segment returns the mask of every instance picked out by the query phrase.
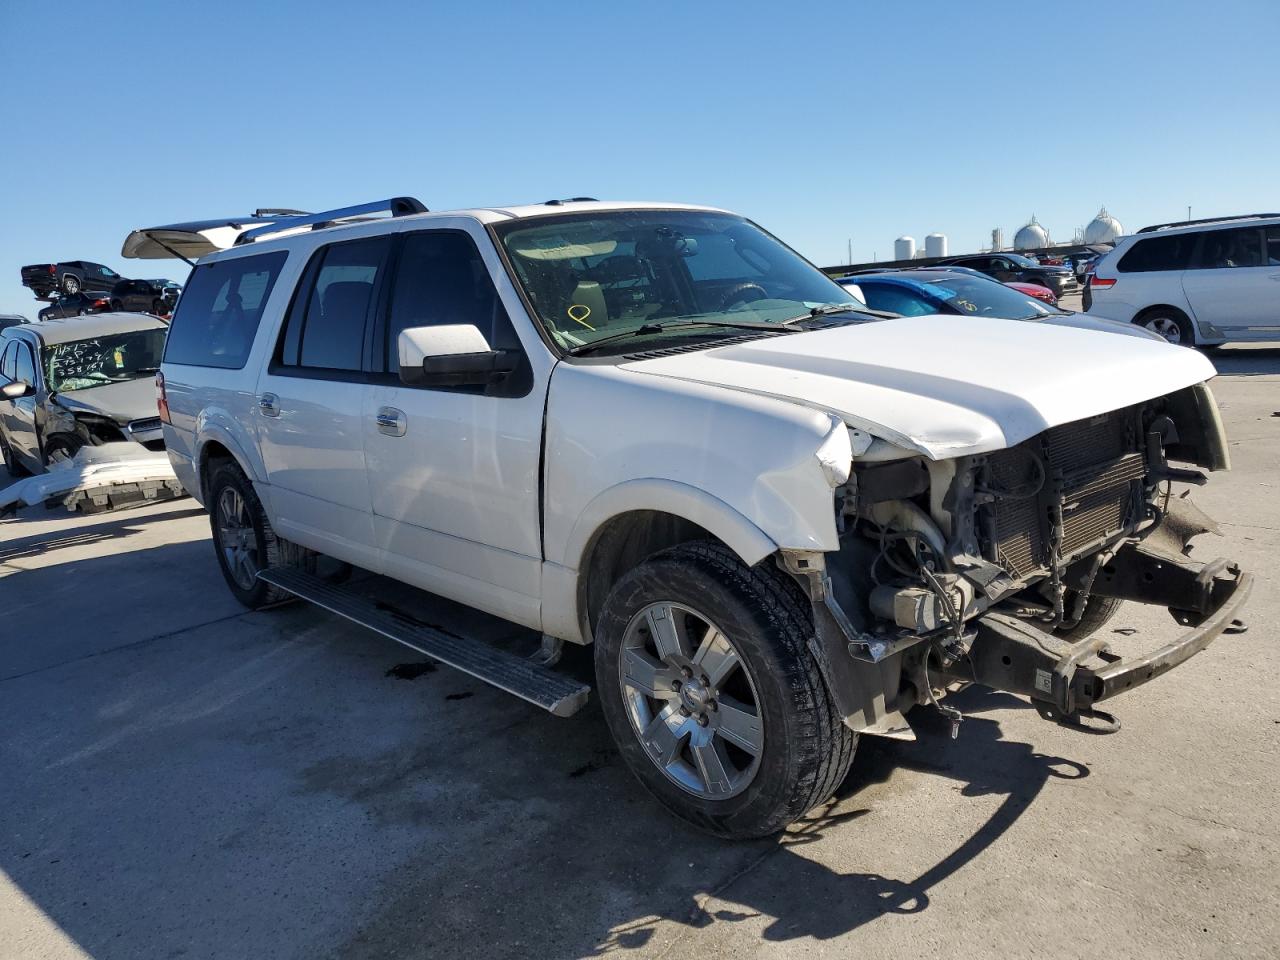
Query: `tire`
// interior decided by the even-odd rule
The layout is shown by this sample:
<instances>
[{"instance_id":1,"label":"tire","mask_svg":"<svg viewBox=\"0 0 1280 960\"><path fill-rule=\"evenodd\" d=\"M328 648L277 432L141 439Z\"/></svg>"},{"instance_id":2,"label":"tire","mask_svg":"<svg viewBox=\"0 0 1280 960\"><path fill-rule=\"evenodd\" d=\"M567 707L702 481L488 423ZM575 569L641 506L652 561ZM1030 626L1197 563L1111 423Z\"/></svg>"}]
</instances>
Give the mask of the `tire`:
<instances>
[{"instance_id":1,"label":"tire","mask_svg":"<svg viewBox=\"0 0 1280 960\"><path fill-rule=\"evenodd\" d=\"M1151 309L1138 315L1133 322L1162 336L1171 343L1190 347L1194 347L1194 333L1189 319L1177 309L1164 307Z\"/></svg>"},{"instance_id":2,"label":"tire","mask_svg":"<svg viewBox=\"0 0 1280 960\"><path fill-rule=\"evenodd\" d=\"M215 468L209 480L207 500L212 537L219 565L230 591L243 606L254 609L285 599L288 594L255 578L258 570L280 566L280 545L250 481L235 463L223 463Z\"/></svg>"},{"instance_id":3,"label":"tire","mask_svg":"<svg viewBox=\"0 0 1280 960\"><path fill-rule=\"evenodd\" d=\"M749 569L719 543L699 542L658 553L622 577L606 597L595 633L595 668L603 715L624 761L641 783L675 815L718 837L742 839L773 835L829 797L849 771L858 737L839 718L807 642L814 631L807 603L796 585L767 563ZM659 635L670 656L659 660ZM642 738L641 729L654 730L653 741ZM701 643L716 630L714 643ZM671 632L677 622L686 629Z\"/></svg>"},{"instance_id":4,"label":"tire","mask_svg":"<svg viewBox=\"0 0 1280 960\"><path fill-rule=\"evenodd\" d=\"M1119 598L1090 595L1086 601L1085 610L1079 621L1073 626L1055 628L1054 635L1065 640L1074 641L1081 640L1093 634L1113 618L1125 601ZM1064 598L1067 609L1070 610L1075 600L1075 595L1072 591Z\"/></svg>"},{"instance_id":5,"label":"tire","mask_svg":"<svg viewBox=\"0 0 1280 960\"><path fill-rule=\"evenodd\" d=\"M166 306L163 300L157 299L153 301L152 306L151 313L156 316L163 316L166 312Z\"/></svg>"},{"instance_id":6,"label":"tire","mask_svg":"<svg viewBox=\"0 0 1280 960\"><path fill-rule=\"evenodd\" d=\"M61 285L63 292L67 295L74 295L80 291L81 287L81 280L73 275L68 274L63 277Z\"/></svg>"},{"instance_id":7,"label":"tire","mask_svg":"<svg viewBox=\"0 0 1280 960\"><path fill-rule=\"evenodd\" d=\"M109 307L112 312L123 312L123 305L121 301L114 300L110 302L110 307Z\"/></svg>"},{"instance_id":8,"label":"tire","mask_svg":"<svg viewBox=\"0 0 1280 960\"><path fill-rule=\"evenodd\" d=\"M46 467L61 461L73 459L77 453L85 444L81 438L70 434L53 434L44 442L44 460Z\"/></svg>"}]
</instances>

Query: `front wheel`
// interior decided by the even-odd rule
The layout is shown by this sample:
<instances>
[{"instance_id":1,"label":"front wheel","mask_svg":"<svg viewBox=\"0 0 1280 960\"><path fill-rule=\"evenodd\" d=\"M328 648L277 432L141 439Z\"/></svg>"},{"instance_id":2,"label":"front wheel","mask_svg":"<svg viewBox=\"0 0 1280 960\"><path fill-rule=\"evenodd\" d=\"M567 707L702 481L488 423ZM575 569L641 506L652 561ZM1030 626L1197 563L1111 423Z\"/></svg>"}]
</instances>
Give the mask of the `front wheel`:
<instances>
[{"instance_id":1,"label":"front wheel","mask_svg":"<svg viewBox=\"0 0 1280 960\"><path fill-rule=\"evenodd\" d=\"M624 760L643 785L676 815L717 836L748 839L776 833L829 797L849 770L858 737L840 721L807 643L814 629L807 605L797 588L767 563L749 569L721 545L695 542L657 554L624 576L606 598L595 634L596 677L604 716Z\"/></svg>"},{"instance_id":2,"label":"front wheel","mask_svg":"<svg viewBox=\"0 0 1280 960\"><path fill-rule=\"evenodd\" d=\"M57 434L50 437L46 442L44 448L46 466L74 459L77 453L84 445L84 441L77 436L66 434Z\"/></svg>"}]
</instances>

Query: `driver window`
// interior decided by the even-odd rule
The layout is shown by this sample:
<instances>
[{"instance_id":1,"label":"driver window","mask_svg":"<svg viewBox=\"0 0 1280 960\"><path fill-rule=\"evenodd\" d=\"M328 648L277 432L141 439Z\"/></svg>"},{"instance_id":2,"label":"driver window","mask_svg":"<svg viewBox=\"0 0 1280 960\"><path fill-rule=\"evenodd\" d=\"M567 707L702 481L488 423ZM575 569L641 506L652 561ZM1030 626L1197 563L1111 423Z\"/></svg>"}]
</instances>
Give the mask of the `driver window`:
<instances>
[{"instance_id":1,"label":"driver window","mask_svg":"<svg viewBox=\"0 0 1280 960\"><path fill-rule=\"evenodd\" d=\"M30 348L27 344L17 343L16 369L14 379L35 386L36 380L34 360Z\"/></svg>"},{"instance_id":2,"label":"driver window","mask_svg":"<svg viewBox=\"0 0 1280 960\"><path fill-rule=\"evenodd\" d=\"M15 356L17 348L17 342L9 342L0 357L0 378L6 382L14 380L15 368Z\"/></svg>"}]
</instances>

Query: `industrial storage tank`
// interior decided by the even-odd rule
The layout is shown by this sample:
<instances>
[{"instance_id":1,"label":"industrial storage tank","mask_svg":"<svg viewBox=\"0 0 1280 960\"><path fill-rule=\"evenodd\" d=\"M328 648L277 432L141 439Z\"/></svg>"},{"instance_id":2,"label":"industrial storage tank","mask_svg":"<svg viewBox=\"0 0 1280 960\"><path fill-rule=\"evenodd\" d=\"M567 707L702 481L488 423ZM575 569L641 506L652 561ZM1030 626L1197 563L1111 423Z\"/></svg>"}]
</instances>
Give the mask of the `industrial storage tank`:
<instances>
[{"instance_id":1,"label":"industrial storage tank","mask_svg":"<svg viewBox=\"0 0 1280 960\"><path fill-rule=\"evenodd\" d=\"M1031 250L1046 247L1051 244L1048 232L1043 226L1039 224L1033 215L1028 223L1019 229L1014 237L1013 246L1014 250Z\"/></svg>"},{"instance_id":2,"label":"industrial storage tank","mask_svg":"<svg viewBox=\"0 0 1280 960\"><path fill-rule=\"evenodd\" d=\"M1123 228L1120 222L1110 215L1104 206L1092 221L1086 226L1083 237L1084 243L1092 245L1097 244L1114 243L1123 233Z\"/></svg>"},{"instance_id":3,"label":"industrial storage tank","mask_svg":"<svg viewBox=\"0 0 1280 960\"><path fill-rule=\"evenodd\" d=\"M925 253L928 258L939 258L947 256L947 239L946 235L934 232L928 235L925 239Z\"/></svg>"},{"instance_id":4,"label":"industrial storage tank","mask_svg":"<svg viewBox=\"0 0 1280 960\"><path fill-rule=\"evenodd\" d=\"M895 260L909 260L915 258L916 246L914 238L910 236L902 236L897 239L894 244Z\"/></svg>"}]
</instances>

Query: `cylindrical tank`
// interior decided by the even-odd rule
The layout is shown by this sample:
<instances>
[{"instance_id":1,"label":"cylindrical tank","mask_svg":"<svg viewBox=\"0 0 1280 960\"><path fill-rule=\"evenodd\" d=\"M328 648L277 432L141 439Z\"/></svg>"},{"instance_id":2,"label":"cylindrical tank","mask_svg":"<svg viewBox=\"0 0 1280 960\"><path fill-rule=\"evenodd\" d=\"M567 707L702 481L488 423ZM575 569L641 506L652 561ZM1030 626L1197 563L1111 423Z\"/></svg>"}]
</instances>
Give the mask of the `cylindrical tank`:
<instances>
[{"instance_id":1,"label":"cylindrical tank","mask_svg":"<svg viewBox=\"0 0 1280 960\"><path fill-rule=\"evenodd\" d=\"M916 244L914 238L910 236L901 236L895 242L894 246L895 256L895 260L909 260L914 258L916 249Z\"/></svg>"},{"instance_id":2,"label":"cylindrical tank","mask_svg":"<svg viewBox=\"0 0 1280 960\"><path fill-rule=\"evenodd\" d=\"M932 258L939 258L947 256L948 243L947 238L944 234L934 232L928 235L925 239L925 252L927 257Z\"/></svg>"}]
</instances>

